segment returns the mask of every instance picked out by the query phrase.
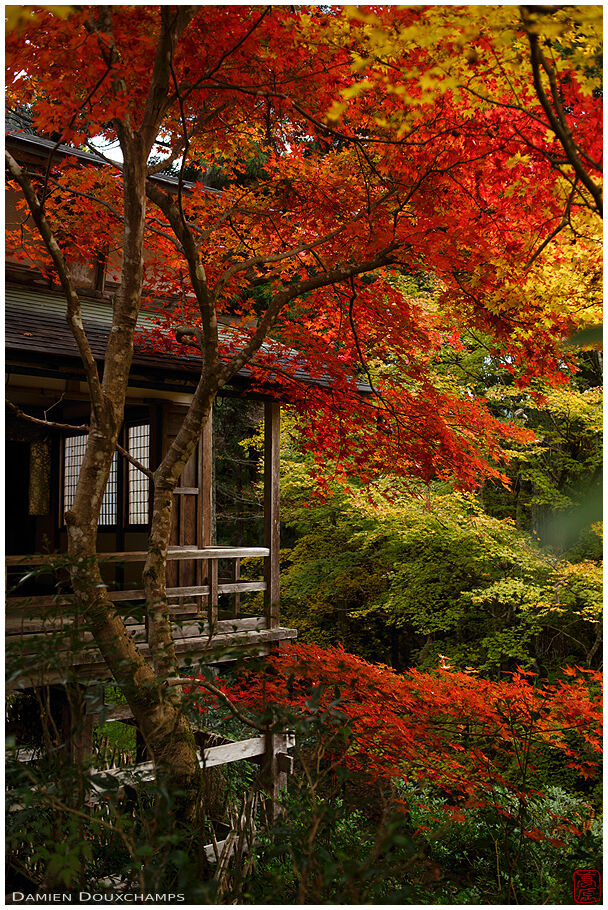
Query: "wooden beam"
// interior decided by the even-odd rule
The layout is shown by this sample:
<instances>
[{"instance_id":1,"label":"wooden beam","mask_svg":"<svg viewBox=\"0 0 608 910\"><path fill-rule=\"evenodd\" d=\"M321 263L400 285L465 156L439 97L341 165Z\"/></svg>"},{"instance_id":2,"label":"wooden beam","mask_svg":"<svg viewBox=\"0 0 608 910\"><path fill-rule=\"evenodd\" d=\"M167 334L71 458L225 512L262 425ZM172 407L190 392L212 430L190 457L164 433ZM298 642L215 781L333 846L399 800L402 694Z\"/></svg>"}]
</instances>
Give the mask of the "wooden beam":
<instances>
[{"instance_id":1,"label":"wooden beam","mask_svg":"<svg viewBox=\"0 0 608 910\"><path fill-rule=\"evenodd\" d=\"M264 429L265 444L264 453L264 508L265 544L269 551L265 564L265 578L266 582L265 605L269 629L279 626L280 566L280 404L273 402L265 402Z\"/></svg>"},{"instance_id":2,"label":"wooden beam","mask_svg":"<svg viewBox=\"0 0 608 910\"><path fill-rule=\"evenodd\" d=\"M239 630L240 620L222 620L222 629L215 635L211 635L208 625L201 621L195 621L195 625L201 630L199 635L175 637L175 648L178 659L194 652L202 658L210 657L212 662L222 662L222 652L231 653L234 648L250 651L260 645L295 639L298 633L295 629L276 627L272 629L253 627ZM52 641L54 666L61 667L77 667L90 672L89 679L94 679L98 672L104 679L109 673L106 663L102 661L91 632L82 633L78 653L74 653L74 641L57 641L53 631L45 632L34 632L9 637L8 642L18 638L19 655L35 667L24 670L23 676L36 673L35 658L39 653L41 641ZM138 649L146 659L149 655L149 647L144 640L137 643ZM145 628L141 623L139 627L130 627L136 638L145 636ZM46 678L48 666L44 665L42 672ZM21 678L14 684L22 686Z\"/></svg>"},{"instance_id":3,"label":"wooden beam","mask_svg":"<svg viewBox=\"0 0 608 910\"><path fill-rule=\"evenodd\" d=\"M7 611L15 615L34 613L36 608L43 608L69 606L74 604L74 595L32 595L21 597L10 597L6 599ZM240 581L236 583L230 582L218 584L217 593L236 594L254 592L261 592L266 590L266 581ZM167 598L190 596L208 595L210 590L208 585L167 588ZM146 599L144 589L134 589L126 591L108 591L108 599L115 603L135 601ZM170 604L170 611L177 605Z\"/></svg>"},{"instance_id":4,"label":"wooden beam","mask_svg":"<svg viewBox=\"0 0 608 910\"><path fill-rule=\"evenodd\" d=\"M268 547L232 547L216 545L199 549L195 547L169 547L167 560L199 559L229 559L255 557L267 557L270 551ZM5 557L5 563L7 567L42 565L49 563L49 573L52 569L52 561L54 557L60 557L64 568L66 553L50 554L14 555ZM147 559L147 551L127 551L119 552L97 553L100 563L143 562Z\"/></svg>"},{"instance_id":5,"label":"wooden beam","mask_svg":"<svg viewBox=\"0 0 608 910\"><path fill-rule=\"evenodd\" d=\"M195 615L193 610L191 614L173 619L171 624L173 639L177 641L189 637L199 637L241 631L254 631L266 629L266 617L232 618L218 621L213 631L204 617ZM77 627L71 620L63 617L34 618L24 617L6 619L6 629L7 637L39 635L48 637L53 633L67 633L72 630L73 635L77 634ZM127 618L125 623L136 644L145 640L145 624L132 618ZM79 634L79 641L85 643L94 641L92 633L84 631ZM57 651L67 648L71 645L66 636L66 641L57 643Z\"/></svg>"},{"instance_id":6,"label":"wooden beam","mask_svg":"<svg viewBox=\"0 0 608 910\"><path fill-rule=\"evenodd\" d=\"M180 647L181 642L175 643L179 663L191 667L193 660L200 659L213 665L234 661L237 654L249 658L266 656L276 650L276 642L296 638L297 634L296 629L274 629L274 634L262 641L250 640L243 642L242 649L239 642L234 642L228 649L224 643L226 636L220 636L223 645L218 649L213 647L218 638L212 639L210 649L207 638L203 647L186 650ZM6 684L7 691L20 690L57 683L65 683L68 678L85 682L112 678L106 665L99 655L96 661L85 662L78 660L71 664L67 660L64 671L41 667L28 669L22 676L10 679Z\"/></svg>"},{"instance_id":7,"label":"wooden beam","mask_svg":"<svg viewBox=\"0 0 608 910\"><path fill-rule=\"evenodd\" d=\"M186 657L199 657L211 663L223 662L227 659L234 660L237 652L244 656L252 656L256 649L265 645L297 638L297 630L279 627L272 630L265 629L218 633L212 637L204 633L198 636L175 639L175 649L180 665L186 662ZM45 678L49 672L55 681L54 671L61 673L58 682L65 678L64 668L77 668L76 676L80 682L110 676L106 665L91 637L87 638L78 654L74 654L73 647L56 647L53 666L46 665L40 668L35 667L35 659L38 652L36 648L41 636L34 634L27 636L29 647L24 647L20 653L33 667L28 669L14 684L23 687L22 678L28 675L36 675L40 671ZM146 642L137 643L138 649L146 659L149 655L149 648ZM47 682L41 682L34 685L43 685ZM259 653L268 653L265 649ZM84 671L86 676L77 671Z\"/></svg>"},{"instance_id":8,"label":"wooden beam","mask_svg":"<svg viewBox=\"0 0 608 910\"><path fill-rule=\"evenodd\" d=\"M262 735L251 739L228 743L223 745L208 748L199 753L199 764L201 768L209 768L223 765L237 761L251 759L263 755L267 746L266 737ZM96 775L102 774L123 781L132 783L154 779L154 766L152 761L138 763L133 766L123 768L101 769L92 769L92 773ZM286 736L281 738L286 740Z\"/></svg>"},{"instance_id":9,"label":"wooden beam","mask_svg":"<svg viewBox=\"0 0 608 910\"><path fill-rule=\"evenodd\" d=\"M41 636L44 641L56 635L56 650L61 651L73 646L76 638L80 644L94 643L94 637L92 632L82 628L69 617L51 615L47 617L11 617L6 620L6 638L14 645L14 638L22 638L24 643L33 641L31 636ZM198 616L191 610L172 617L171 622L172 633L176 641L189 636L209 638L212 633L209 624L204 617ZM267 628L266 616L251 616L243 618L232 618L220 620L216 623L214 634L237 631L263 630ZM124 620L130 634L136 642L144 641L145 622L140 618L126 616Z\"/></svg>"}]
</instances>

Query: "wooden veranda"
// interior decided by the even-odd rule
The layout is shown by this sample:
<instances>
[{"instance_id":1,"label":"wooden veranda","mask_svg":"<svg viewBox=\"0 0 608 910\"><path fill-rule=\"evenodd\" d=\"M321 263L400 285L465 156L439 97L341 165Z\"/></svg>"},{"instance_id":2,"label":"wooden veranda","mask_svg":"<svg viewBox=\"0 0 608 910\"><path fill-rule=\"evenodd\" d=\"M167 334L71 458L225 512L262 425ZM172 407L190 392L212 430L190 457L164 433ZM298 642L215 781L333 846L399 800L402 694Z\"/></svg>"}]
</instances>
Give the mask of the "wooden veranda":
<instances>
[{"instance_id":1,"label":"wooden veranda","mask_svg":"<svg viewBox=\"0 0 608 910\"><path fill-rule=\"evenodd\" d=\"M208 565L209 583L192 586L167 588L176 652L180 665L200 660L213 664L233 660L238 653L256 656L268 653L271 645L297 637L296 630L279 626L278 611L268 596L264 615L242 617L239 608L239 594L270 591L267 580L245 581L240 579L242 561L248 558L270 560L270 549L265 547L253 548L208 547L203 549L176 548L169 551L168 561L187 560ZM23 674L9 679L8 688L25 688L61 682L67 677L61 668L69 669L69 678L83 681L109 679L110 673L83 622L79 623L70 595L8 596L6 627L9 649L12 639L18 638L20 655L31 657L32 665L23 667ZM124 622L143 655L149 655L146 621L141 621L127 609ZM6 558L7 567L26 570L53 565L53 556L10 556ZM146 552L103 553L103 563L121 565L144 562ZM142 589L109 591L109 597L117 606L137 604L145 596ZM234 595L234 616L218 620L218 601L221 594ZM232 562L234 581L218 583L218 566L219 560ZM36 656L45 640L53 646L53 670L45 657L36 669ZM75 634L69 637L60 635L71 629ZM52 645L53 635L57 643Z\"/></svg>"},{"instance_id":2,"label":"wooden veranda","mask_svg":"<svg viewBox=\"0 0 608 910\"><path fill-rule=\"evenodd\" d=\"M187 472L175 494L177 521L168 557L168 599L177 659L184 677L196 676L201 664L216 665L240 658L264 655L296 636L296 630L279 625L279 551L280 543L279 484L280 404L268 400L264 407L265 426L264 493L264 546L229 547L212 544L212 426L208 422L193 462L197 466L196 487ZM94 725L115 721L133 725L133 718L127 706L104 705L104 690L112 677L70 592L64 552L43 554L12 554L6 557L7 570L12 579L30 575L39 581L32 594L18 586L7 597L6 635L9 660L8 690L29 690L66 684L77 687L81 713L76 720L66 710L63 737L75 759L91 752ZM286 733L270 732L234 741L217 736L207 743L204 734L198 736L200 766L210 767L240 760L254 761L261 765L265 788L276 812L276 794L292 764L286 752L293 740ZM148 637L141 572L147 555L145 550L126 550L99 553L100 569L111 577L106 590L143 656L149 656ZM148 780L154 771L138 733L138 764L124 772L135 780ZM241 595L257 595L257 606L241 604ZM194 536L198 544L179 543ZM184 502L191 502L195 508L185 509ZM36 588L51 591L55 593L36 593Z\"/></svg>"},{"instance_id":3,"label":"wooden veranda","mask_svg":"<svg viewBox=\"0 0 608 910\"><path fill-rule=\"evenodd\" d=\"M168 555L168 597L176 651L180 663L217 662L234 659L236 650L252 655L266 654L273 645L296 637L296 630L281 627L279 620L279 559L280 537L279 497L280 473L280 405L268 401L265 406L264 547L240 547L218 546L211 543L212 484L211 419L207 422L197 459L200 469L196 486L180 485L176 491L176 515L185 510L181 504L187 497L196 498L196 511L190 515L199 544L177 543L170 547ZM86 627L74 610L73 598L61 583L56 582L53 594L21 594L18 590L7 598L6 632L11 646L18 638L20 654L32 659L9 679L9 688L21 688L58 682L63 678L62 667L83 682L108 678L110 674ZM138 609L145 597L141 584L117 584L115 572L113 584L108 586L108 596L123 615L128 629L144 655L148 654L146 612ZM58 567L64 565L65 553L6 556L7 569L13 577L35 571L59 574ZM136 569L140 572L147 555L145 550L99 553L101 569L121 568L121 575L132 578ZM241 594L264 592L264 606L259 615L241 615ZM34 656L45 641L51 646L56 666L51 670L47 664L36 669ZM242 579L242 568L250 560L263 561L263 579ZM233 604L229 615L218 616L220 595L230 595ZM175 538L182 539L189 534L185 518L176 529ZM229 567L229 580L220 577L220 564ZM71 638L61 634L70 630L74 633ZM180 584L180 578L194 583Z\"/></svg>"}]
</instances>

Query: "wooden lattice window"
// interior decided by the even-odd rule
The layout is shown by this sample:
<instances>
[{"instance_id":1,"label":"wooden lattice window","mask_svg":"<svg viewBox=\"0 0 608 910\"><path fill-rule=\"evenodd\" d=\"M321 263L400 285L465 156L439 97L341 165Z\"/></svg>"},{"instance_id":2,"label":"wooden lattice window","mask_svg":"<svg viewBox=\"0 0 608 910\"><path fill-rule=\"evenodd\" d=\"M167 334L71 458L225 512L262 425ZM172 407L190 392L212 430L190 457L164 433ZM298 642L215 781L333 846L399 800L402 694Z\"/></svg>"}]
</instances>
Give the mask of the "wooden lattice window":
<instances>
[{"instance_id":1,"label":"wooden lattice window","mask_svg":"<svg viewBox=\"0 0 608 910\"><path fill-rule=\"evenodd\" d=\"M129 461L125 470L120 466L118 453L115 452L106 489L101 507L98 525L102 527L115 527L121 522L125 522L129 526L147 526L149 518L149 497L150 493L149 478ZM72 506L76 487L85 452L88 437L84 435L77 435L64 438L63 457L63 513ZM133 457L148 469L150 462L150 424L132 424L126 426L121 436L122 444Z\"/></svg>"},{"instance_id":2,"label":"wooden lattice window","mask_svg":"<svg viewBox=\"0 0 608 910\"><path fill-rule=\"evenodd\" d=\"M147 525L149 517L149 478L139 470L136 466L129 462L128 467L128 524L133 525ZM149 469L150 433L150 424L140 424L127 427L127 449L130 454L145 467Z\"/></svg>"},{"instance_id":3,"label":"wooden lattice window","mask_svg":"<svg viewBox=\"0 0 608 910\"><path fill-rule=\"evenodd\" d=\"M69 436L64 439L63 492L63 513L72 507L78 478L84 457L88 438L85 434L75 436ZM118 508L118 461L116 452L113 458L108 481L102 502L98 524L102 526L115 526L117 522Z\"/></svg>"}]
</instances>

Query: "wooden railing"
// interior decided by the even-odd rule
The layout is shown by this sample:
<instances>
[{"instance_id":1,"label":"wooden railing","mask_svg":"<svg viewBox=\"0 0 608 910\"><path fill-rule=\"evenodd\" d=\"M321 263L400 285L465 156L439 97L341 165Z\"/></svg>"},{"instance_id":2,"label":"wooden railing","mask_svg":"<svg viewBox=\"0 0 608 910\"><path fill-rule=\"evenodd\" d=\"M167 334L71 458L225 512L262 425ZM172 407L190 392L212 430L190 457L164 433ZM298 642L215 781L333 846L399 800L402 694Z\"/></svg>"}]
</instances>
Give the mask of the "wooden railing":
<instances>
[{"instance_id":1,"label":"wooden railing","mask_svg":"<svg viewBox=\"0 0 608 910\"><path fill-rule=\"evenodd\" d=\"M192 660L197 658L215 663L233 659L245 646L247 656L265 654L282 641L296 637L296 631L278 626L278 602L271 600L269 586L278 596L278 572L273 573L269 547L225 547L212 546L199 549L174 547L169 550L168 560L203 561L201 576L209 578L207 584L168 588L167 593L174 620L173 633L178 661L187 666L186 675L193 672ZM111 676L90 632L80 625L76 610L63 612L61 607L73 605L73 595L60 593L13 596L7 598L6 630L21 657L18 672L7 681L7 689L32 688L64 681L67 666L82 685L98 687ZM259 761L265 790L269 797L267 812L271 819L279 816L278 794L286 785L287 774L293 771L293 760L287 752L294 744L294 736L285 732L269 732L246 740L231 741L201 749L199 759L201 766L206 768L242 760ZM6 569L36 569L65 572L67 561L66 554L55 553L43 555L7 556ZM131 710L125 706L102 710L91 700L84 712L82 737L92 738L93 725L100 720L132 721ZM131 767L107 770L106 774L135 783L153 777L152 762L141 762ZM251 592L265 592L264 616L240 617L240 595ZM117 566L145 562L146 551L97 554L101 565ZM245 581L241 579L241 559L264 558L265 581ZM125 616L127 628L143 654L148 652L146 625L139 620ZM144 590L138 587L126 590L107 590L111 602L126 604L146 599ZM218 604L221 593L233 595L233 617L218 620ZM219 560L230 560L233 566L232 581L218 583L218 564ZM41 638L49 642L50 662L37 663L34 657ZM61 637L44 638L51 632L64 631L66 626L69 633L67 642L58 641ZM203 847L209 861L217 859L212 845ZM194 611L186 609L183 598L196 598ZM87 749L83 738L71 743L74 750ZM215 848L224 849L223 840Z\"/></svg>"},{"instance_id":2,"label":"wooden railing","mask_svg":"<svg viewBox=\"0 0 608 910\"><path fill-rule=\"evenodd\" d=\"M167 561L183 560L202 561L208 563L207 575L210 583L201 585L167 588L168 599L187 596L208 598L210 621L217 617L218 598L220 594L240 595L241 593L266 591L266 581L241 581L241 560L245 558L269 558L269 549L264 547L225 547L215 546L201 549L182 547L171 547L168 552ZM49 571L53 570L54 558L66 559L64 554L30 555L6 556L6 569L23 567L25 569L49 564ZM123 565L131 563L143 563L147 557L147 551L129 551L97 554L101 565ZM108 591L108 598L114 602L131 602L145 599L145 591L141 588L136 589ZM218 560L233 560L233 582L220 584L218 580ZM42 607L54 605L61 601L61 597L44 595L34 595L27 598L28 603ZM24 597L9 597L6 602L10 606L23 602ZM237 616L240 605L240 598L236 605Z\"/></svg>"},{"instance_id":3,"label":"wooden railing","mask_svg":"<svg viewBox=\"0 0 608 910\"><path fill-rule=\"evenodd\" d=\"M203 563L199 577L207 580L205 584L168 588L167 593L173 625L173 635L179 653L193 655L198 650L208 651L211 645L264 645L287 638L295 637L295 630L279 628L277 605L269 602L267 580L241 580L241 561L250 558L264 558L267 578L270 549L265 547L231 547L211 546L203 548L174 547L169 549L168 560L190 560ZM6 632L8 636L21 636L29 642L35 636L79 627L77 640L88 649L94 649L93 636L78 619L77 612L69 613L74 597L66 592L55 594L24 594L7 597ZM66 569L66 554L56 553L6 557L7 569L34 569L48 565L49 572ZM147 556L146 551L98 553L100 566L120 566L144 562ZM241 594L265 592L264 615L241 616ZM145 599L143 586L120 590L108 590L108 598L116 604L134 604ZM125 621L134 641L147 652L147 623L125 613ZM218 578L219 560L230 560L232 564L232 580L220 582ZM232 609L228 617L218 618L219 596L232 595Z\"/></svg>"}]
</instances>

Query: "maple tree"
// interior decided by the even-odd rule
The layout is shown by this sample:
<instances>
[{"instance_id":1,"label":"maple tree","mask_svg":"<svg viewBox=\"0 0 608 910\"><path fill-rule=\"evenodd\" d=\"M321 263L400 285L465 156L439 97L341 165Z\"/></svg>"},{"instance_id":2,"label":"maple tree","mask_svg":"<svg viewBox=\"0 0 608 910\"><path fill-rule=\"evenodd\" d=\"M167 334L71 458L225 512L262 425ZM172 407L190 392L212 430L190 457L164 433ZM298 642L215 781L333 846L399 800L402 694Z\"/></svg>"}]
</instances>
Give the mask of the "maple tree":
<instances>
[{"instance_id":1,"label":"maple tree","mask_svg":"<svg viewBox=\"0 0 608 910\"><path fill-rule=\"evenodd\" d=\"M459 329L476 325L505 347L520 375L540 373L564 382L566 356L557 349L561 339L585 319L535 290L546 239L556 237L565 215L588 217L588 201L564 189L562 172L554 167L553 144L532 108L521 111L514 126L512 110L493 104L479 105L455 90L427 95L434 56L423 8L381 8L382 23L410 38L393 46L390 62L361 55L367 36L341 8L84 6L19 19L7 39L8 102L28 108L34 129L76 146L96 149L104 164L50 159L45 172L27 169L6 152L11 187L19 189L32 220L8 239L10 252L58 279L66 298L66 315L82 358L91 404L89 437L72 507L66 515L73 590L87 611L95 641L126 696L160 770L166 766L195 808L200 778L192 734L181 711L179 689L169 690L160 683L177 672L166 597L166 564L173 491L195 447L217 392L243 367L249 366L252 388L283 387L285 397L306 414L321 460L368 479L385 470L425 478L454 475L470 488L484 476L498 476L501 438L530 436L497 420L467 391L438 383L433 363L442 344L459 344ZM143 659L106 595L95 558L98 517L123 416L138 314L147 306L158 314L158 326L146 336L151 347L176 349L184 342L200 349L201 373L187 416L154 476L154 502L144 582L151 663ZM73 265L112 249L120 251L109 263L119 281L102 377L84 331ZM432 276L438 293L431 309L403 282L406 277ZM221 194L205 189L204 172L212 165L225 176ZM597 248L578 232L577 243L590 270L597 260ZM597 132L598 110L591 105L576 124ZM158 176L175 164L178 184L168 190ZM103 154L106 141L120 145L120 165ZM330 386L297 385L301 370ZM370 382L372 396L358 395L356 375ZM579 82L569 82L569 105L578 104ZM220 336L217 318L230 316L231 332ZM398 83L376 78L384 71L398 73ZM200 176L185 184L186 166Z\"/></svg>"},{"instance_id":2,"label":"maple tree","mask_svg":"<svg viewBox=\"0 0 608 910\"><path fill-rule=\"evenodd\" d=\"M563 218L551 239L564 229L576 233L571 205L575 198L579 207L602 217L602 140L599 111L602 104L602 7L594 4L586 6L553 7L541 6L459 6L446 15L442 6L421 7L413 17L394 18L391 12L381 7L370 9L351 7L348 12L352 27L358 29L358 50L353 66L367 75L357 94L379 83L410 104L388 112L386 119L403 134L425 115L419 110L444 97L456 97L470 111L487 111L497 107L510 115L513 127L530 151L543 155L569 188ZM347 109L352 92L347 88L331 112L342 113ZM403 58L401 51L405 45L418 51ZM526 155L524 145L517 155Z\"/></svg>"},{"instance_id":3,"label":"maple tree","mask_svg":"<svg viewBox=\"0 0 608 910\"><path fill-rule=\"evenodd\" d=\"M404 779L422 785L431 784L449 797L444 811L457 820L463 820L462 807L497 805L497 790L507 791L523 801L539 789L537 759L546 746L565 756L567 766L585 778L597 775L601 750L602 701L600 672L567 666L559 682L541 682L531 673L519 669L494 682L446 665L434 671L409 670L401 675L380 664L371 664L345 651L341 646L324 648L312 645L290 644L268 659L265 674L242 671L233 682L219 684L224 696L257 714L288 708L309 715L321 714L329 728L347 725L351 733L341 748L340 761L373 779ZM533 839L543 837L539 831L523 825L523 834Z\"/></svg>"}]
</instances>

